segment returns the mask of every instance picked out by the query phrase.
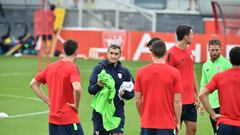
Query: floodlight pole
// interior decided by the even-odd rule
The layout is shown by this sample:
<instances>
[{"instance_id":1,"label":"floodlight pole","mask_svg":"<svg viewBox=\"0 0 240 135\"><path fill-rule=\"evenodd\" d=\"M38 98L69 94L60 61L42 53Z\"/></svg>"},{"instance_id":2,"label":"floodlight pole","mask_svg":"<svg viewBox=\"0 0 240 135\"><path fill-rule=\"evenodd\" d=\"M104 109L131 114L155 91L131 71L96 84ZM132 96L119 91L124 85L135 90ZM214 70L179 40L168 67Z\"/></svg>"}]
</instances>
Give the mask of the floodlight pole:
<instances>
[{"instance_id":1,"label":"floodlight pole","mask_svg":"<svg viewBox=\"0 0 240 135\"><path fill-rule=\"evenodd\" d=\"M118 4L116 9L115 16L115 29L119 29L119 8Z\"/></svg>"},{"instance_id":2,"label":"floodlight pole","mask_svg":"<svg viewBox=\"0 0 240 135\"><path fill-rule=\"evenodd\" d=\"M82 18L83 4L83 0L80 0L78 4L78 27L82 27Z\"/></svg>"},{"instance_id":3,"label":"floodlight pole","mask_svg":"<svg viewBox=\"0 0 240 135\"><path fill-rule=\"evenodd\" d=\"M156 26L157 18L156 20L157 16L155 12L153 15L152 13L152 32L156 32Z\"/></svg>"}]
</instances>

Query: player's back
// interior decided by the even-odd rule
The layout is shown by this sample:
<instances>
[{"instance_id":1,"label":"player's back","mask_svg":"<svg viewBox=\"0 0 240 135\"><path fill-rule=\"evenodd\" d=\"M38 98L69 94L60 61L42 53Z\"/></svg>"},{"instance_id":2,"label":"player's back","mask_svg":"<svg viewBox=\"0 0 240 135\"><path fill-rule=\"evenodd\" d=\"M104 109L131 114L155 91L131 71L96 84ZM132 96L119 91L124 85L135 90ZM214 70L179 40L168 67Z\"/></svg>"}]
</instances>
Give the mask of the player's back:
<instances>
[{"instance_id":1,"label":"player's back","mask_svg":"<svg viewBox=\"0 0 240 135\"><path fill-rule=\"evenodd\" d=\"M217 85L219 92L219 98L220 106L223 106L220 111L221 111L220 113L224 115L227 115L232 118L240 120L240 99L239 101L240 93L240 73L240 69L234 68L232 68L230 69L218 74L217 79Z\"/></svg>"},{"instance_id":2,"label":"player's back","mask_svg":"<svg viewBox=\"0 0 240 135\"><path fill-rule=\"evenodd\" d=\"M148 125L152 125L151 128L155 127L156 128L175 128L174 119L175 119L174 114L173 102L174 98L174 93L178 90L180 90L180 74L178 70L166 64L160 64L154 63L146 66L140 69L139 68L138 74L141 86L141 91L143 96L142 115L141 119L142 125L142 126L147 128Z\"/></svg>"},{"instance_id":3,"label":"player's back","mask_svg":"<svg viewBox=\"0 0 240 135\"><path fill-rule=\"evenodd\" d=\"M65 61L61 60L48 65L45 71L46 73L46 81L48 88L48 94L50 102L50 121L53 121L59 124L66 123L70 123L74 121L78 121L77 115L72 108L67 105L67 103L74 103L73 86L72 88L71 75L75 72L77 68L76 65L69 61ZM65 114L65 113L69 113L70 114ZM69 118L72 117L74 118Z\"/></svg>"}]
</instances>

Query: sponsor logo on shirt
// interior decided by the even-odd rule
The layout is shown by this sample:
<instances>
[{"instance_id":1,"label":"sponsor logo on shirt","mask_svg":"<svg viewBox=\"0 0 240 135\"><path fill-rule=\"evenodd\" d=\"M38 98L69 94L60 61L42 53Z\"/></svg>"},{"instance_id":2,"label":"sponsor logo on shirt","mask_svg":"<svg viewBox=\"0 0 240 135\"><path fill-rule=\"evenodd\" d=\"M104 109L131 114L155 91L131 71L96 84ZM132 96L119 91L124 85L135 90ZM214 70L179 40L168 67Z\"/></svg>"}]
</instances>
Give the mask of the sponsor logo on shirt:
<instances>
[{"instance_id":1,"label":"sponsor logo on shirt","mask_svg":"<svg viewBox=\"0 0 240 135\"><path fill-rule=\"evenodd\" d=\"M118 73L118 78L121 79L122 77L122 73Z\"/></svg>"}]
</instances>

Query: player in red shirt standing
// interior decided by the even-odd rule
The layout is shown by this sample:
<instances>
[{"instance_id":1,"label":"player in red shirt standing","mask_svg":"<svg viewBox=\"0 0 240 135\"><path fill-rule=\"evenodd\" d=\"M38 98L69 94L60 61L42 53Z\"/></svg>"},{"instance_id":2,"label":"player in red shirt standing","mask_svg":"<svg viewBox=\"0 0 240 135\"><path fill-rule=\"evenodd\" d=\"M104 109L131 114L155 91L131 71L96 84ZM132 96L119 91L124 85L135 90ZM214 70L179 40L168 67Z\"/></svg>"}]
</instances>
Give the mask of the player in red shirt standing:
<instances>
[{"instance_id":1,"label":"player in red shirt standing","mask_svg":"<svg viewBox=\"0 0 240 135\"><path fill-rule=\"evenodd\" d=\"M239 100L240 94L240 47L235 47L233 48L232 48L229 55L230 55L230 61L233 66L232 68L216 74L206 86L201 90L200 94L200 98L203 105L207 111L210 115L212 119L216 120L219 127L217 133L219 135L240 135L240 98ZM207 98L207 96L211 93L213 93L217 88L218 90L218 95L220 106L220 114L216 114L212 108L211 109L210 104Z\"/></svg>"},{"instance_id":2,"label":"player in red shirt standing","mask_svg":"<svg viewBox=\"0 0 240 135\"><path fill-rule=\"evenodd\" d=\"M64 49L65 55L63 59L48 65L44 70L40 72L35 76L30 83L31 88L33 89L36 95L46 103L50 107L49 120L49 134L52 135L84 135L79 119L78 114L78 110L82 89L80 82L80 74L77 65L73 64L76 57L78 45L75 41L71 40L67 40L64 44ZM40 86L42 84L47 84L48 90L48 97L44 92Z\"/></svg>"},{"instance_id":3,"label":"player in red shirt standing","mask_svg":"<svg viewBox=\"0 0 240 135\"><path fill-rule=\"evenodd\" d=\"M191 50L189 46L191 44L193 37L193 31L191 26L183 25L181 25L176 28L176 33L178 41L176 45L169 50L166 59L167 63L172 66L179 70L181 75L181 83L183 87L182 102L183 105L182 108L181 122L184 121L186 126L186 128L185 135L195 135L196 131L197 111L198 106L199 108L199 100L198 96L199 92L199 88L198 84L194 70L194 65L193 56L191 52Z\"/></svg>"},{"instance_id":4,"label":"player in red shirt standing","mask_svg":"<svg viewBox=\"0 0 240 135\"><path fill-rule=\"evenodd\" d=\"M151 46L151 54L153 59L153 63L140 68L137 72L134 91L135 89L136 106L141 118L141 135L174 135L174 129L176 129L178 135L180 130L180 126L181 106L182 108L181 99L181 95L182 89L180 79L180 72L176 69L166 64L165 63L165 59L166 47L163 41L158 40L154 42Z\"/></svg>"}]
</instances>

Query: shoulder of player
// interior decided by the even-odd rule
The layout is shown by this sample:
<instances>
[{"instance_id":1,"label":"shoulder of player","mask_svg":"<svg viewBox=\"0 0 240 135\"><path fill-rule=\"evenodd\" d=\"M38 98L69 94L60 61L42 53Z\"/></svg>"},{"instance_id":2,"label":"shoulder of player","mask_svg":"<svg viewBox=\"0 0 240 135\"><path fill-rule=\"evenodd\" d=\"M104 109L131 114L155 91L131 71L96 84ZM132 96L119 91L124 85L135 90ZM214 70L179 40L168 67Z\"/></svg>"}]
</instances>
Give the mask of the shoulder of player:
<instances>
[{"instance_id":1,"label":"shoulder of player","mask_svg":"<svg viewBox=\"0 0 240 135\"><path fill-rule=\"evenodd\" d=\"M174 67L167 64L166 63L167 68L169 71L170 72L175 72L173 73L177 72L181 72L176 68Z\"/></svg>"},{"instance_id":2,"label":"shoulder of player","mask_svg":"<svg viewBox=\"0 0 240 135\"><path fill-rule=\"evenodd\" d=\"M218 77L223 78L227 78L229 76L229 72L231 72L230 69L226 69L228 70L225 70L221 72L216 73L215 78L220 78Z\"/></svg>"},{"instance_id":3,"label":"shoulder of player","mask_svg":"<svg viewBox=\"0 0 240 135\"><path fill-rule=\"evenodd\" d=\"M176 51L176 46L174 46L170 48L167 52L168 53L172 53Z\"/></svg>"},{"instance_id":4,"label":"shoulder of player","mask_svg":"<svg viewBox=\"0 0 240 135\"><path fill-rule=\"evenodd\" d=\"M125 73L129 73L130 75L130 73L129 69L125 67L122 65L119 67L119 71L120 70Z\"/></svg>"},{"instance_id":5,"label":"shoulder of player","mask_svg":"<svg viewBox=\"0 0 240 135\"><path fill-rule=\"evenodd\" d=\"M150 70L148 69L151 64L146 64L148 65L145 65L137 69L137 73L140 73Z\"/></svg>"},{"instance_id":6,"label":"shoulder of player","mask_svg":"<svg viewBox=\"0 0 240 135\"><path fill-rule=\"evenodd\" d=\"M176 46L174 46L167 51L167 55L168 59L170 57L176 57L179 53L179 51Z\"/></svg>"},{"instance_id":7,"label":"shoulder of player","mask_svg":"<svg viewBox=\"0 0 240 135\"><path fill-rule=\"evenodd\" d=\"M203 63L202 69L206 68L211 62L210 58L208 61L207 59L207 61Z\"/></svg>"}]
</instances>

